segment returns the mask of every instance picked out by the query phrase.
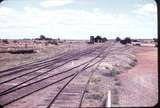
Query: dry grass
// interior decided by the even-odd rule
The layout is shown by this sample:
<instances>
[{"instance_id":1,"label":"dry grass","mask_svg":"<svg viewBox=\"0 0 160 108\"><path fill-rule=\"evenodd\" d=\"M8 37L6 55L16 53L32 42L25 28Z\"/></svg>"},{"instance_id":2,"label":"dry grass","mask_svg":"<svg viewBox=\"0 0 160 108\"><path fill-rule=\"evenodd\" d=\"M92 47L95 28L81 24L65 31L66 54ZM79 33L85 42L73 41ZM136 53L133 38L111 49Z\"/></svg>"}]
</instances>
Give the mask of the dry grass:
<instances>
[{"instance_id":1,"label":"dry grass","mask_svg":"<svg viewBox=\"0 0 160 108\"><path fill-rule=\"evenodd\" d=\"M90 81L92 83L96 84L101 81L101 77L99 76L95 76L91 78Z\"/></svg>"},{"instance_id":2,"label":"dry grass","mask_svg":"<svg viewBox=\"0 0 160 108\"><path fill-rule=\"evenodd\" d=\"M91 99L100 100L101 101L103 97L103 94L97 93L92 93L94 94L89 94L87 97L87 99Z\"/></svg>"}]
</instances>

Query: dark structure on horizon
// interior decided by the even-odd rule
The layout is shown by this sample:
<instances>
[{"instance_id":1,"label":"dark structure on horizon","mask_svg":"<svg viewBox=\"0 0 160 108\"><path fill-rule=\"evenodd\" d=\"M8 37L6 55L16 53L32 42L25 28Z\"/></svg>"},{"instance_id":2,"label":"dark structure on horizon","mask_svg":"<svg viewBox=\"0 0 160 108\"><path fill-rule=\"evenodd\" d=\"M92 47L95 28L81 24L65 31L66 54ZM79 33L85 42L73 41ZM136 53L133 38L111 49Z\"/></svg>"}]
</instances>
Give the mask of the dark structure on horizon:
<instances>
[{"instance_id":1,"label":"dark structure on horizon","mask_svg":"<svg viewBox=\"0 0 160 108\"><path fill-rule=\"evenodd\" d=\"M121 45L122 44L128 44L126 43L131 44L131 38L129 37L124 38L126 39L120 40Z\"/></svg>"},{"instance_id":2,"label":"dark structure on horizon","mask_svg":"<svg viewBox=\"0 0 160 108\"><path fill-rule=\"evenodd\" d=\"M95 41L94 36L90 36L90 43L94 44Z\"/></svg>"},{"instance_id":3,"label":"dark structure on horizon","mask_svg":"<svg viewBox=\"0 0 160 108\"><path fill-rule=\"evenodd\" d=\"M101 36L97 35L94 39L94 36L90 36L90 42L88 42L92 44L95 43L103 43L107 41L108 41L106 37L104 37L102 38Z\"/></svg>"}]
</instances>

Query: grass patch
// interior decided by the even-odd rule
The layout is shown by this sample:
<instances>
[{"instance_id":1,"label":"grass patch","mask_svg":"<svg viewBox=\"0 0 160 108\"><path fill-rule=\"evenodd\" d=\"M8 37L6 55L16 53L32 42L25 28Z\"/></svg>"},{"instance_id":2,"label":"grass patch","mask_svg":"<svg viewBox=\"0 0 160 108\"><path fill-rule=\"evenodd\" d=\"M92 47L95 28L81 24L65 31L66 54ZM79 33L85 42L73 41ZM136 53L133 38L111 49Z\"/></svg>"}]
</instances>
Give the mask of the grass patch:
<instances>
[{"instance_id":1,"label":"grass patch","mask_svg":"<svg viewBox=\"0 0 160 108\"><path fill-rule=\"evenodd\" d=\"M95 83L96 84L101 81L101 78L97 76L95 76L91 78L90 81L91 83Z\"/></svg>"}]
</instances>

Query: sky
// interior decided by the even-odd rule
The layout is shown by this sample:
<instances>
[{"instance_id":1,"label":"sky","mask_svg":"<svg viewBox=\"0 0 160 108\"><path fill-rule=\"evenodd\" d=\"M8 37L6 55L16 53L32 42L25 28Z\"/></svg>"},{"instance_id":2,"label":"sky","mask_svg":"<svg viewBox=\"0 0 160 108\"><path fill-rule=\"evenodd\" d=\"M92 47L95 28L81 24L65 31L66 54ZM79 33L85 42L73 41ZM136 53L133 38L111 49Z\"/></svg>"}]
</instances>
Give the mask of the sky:
<instances>
[{"instance_id":1,"label":"sky","mask_svg":"<svg viewBox=\"0 0 160 108\"><path fill-rule=\"evenodd\" d=\"M157 9L156 4L154 0L5 0L0 3L0 39L14 39L33 38L37 38L41 35L45 35L47 37L65 39L89 39L90 36L95 36L99 35L108 39L114 39L118 36L121 38L129 37L139 39L141 38L150 39L157 37Z\"/></svg>"}]
</instances>

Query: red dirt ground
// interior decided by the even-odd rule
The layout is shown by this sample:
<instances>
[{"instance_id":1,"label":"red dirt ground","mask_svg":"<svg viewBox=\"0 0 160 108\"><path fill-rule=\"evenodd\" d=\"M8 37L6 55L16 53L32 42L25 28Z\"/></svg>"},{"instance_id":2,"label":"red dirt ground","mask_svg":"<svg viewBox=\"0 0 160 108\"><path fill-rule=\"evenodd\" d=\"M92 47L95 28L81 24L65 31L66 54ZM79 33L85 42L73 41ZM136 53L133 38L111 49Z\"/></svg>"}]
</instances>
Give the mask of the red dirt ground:
<instances>
[{"instance_id":1,"label":"red dirt ground","mask_svg":"<svg viewBox=\"0 0 160 108\"><path fill-rule=\"evenodd\" d=\"M136 66L129 70L125 72L124 72L118 76L122 84L123 85L120 88L119 99L120 103L119 101L120 106L127 106L125 107L134 106L153 106L157 104L158 100L158 71L157 52L157 48L153 47L134 47L136 55L138 62Z\"/></svg>"}]
</instances>

